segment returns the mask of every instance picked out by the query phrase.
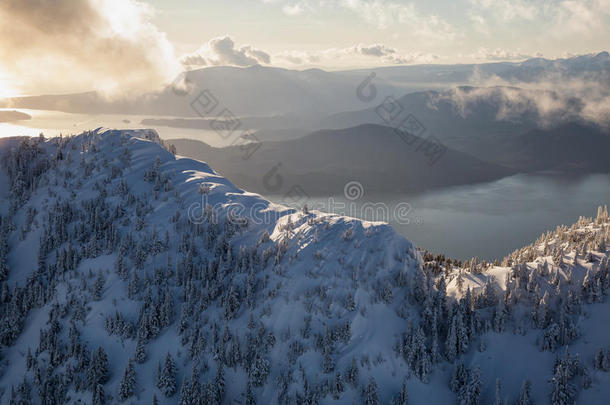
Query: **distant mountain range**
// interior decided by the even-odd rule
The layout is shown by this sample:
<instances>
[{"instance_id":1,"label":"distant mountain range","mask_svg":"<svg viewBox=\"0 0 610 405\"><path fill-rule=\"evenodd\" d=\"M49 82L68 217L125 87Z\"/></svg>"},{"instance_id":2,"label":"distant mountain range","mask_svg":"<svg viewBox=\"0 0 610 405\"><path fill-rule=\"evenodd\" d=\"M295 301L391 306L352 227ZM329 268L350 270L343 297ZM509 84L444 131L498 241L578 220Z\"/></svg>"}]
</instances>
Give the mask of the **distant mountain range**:
<instances>
[{"instance_id":1,"label":"distant mountain range","mask_svg":"<svg viewBox=\"0 0 610 405\"><path fill-rule=\"evenodd\" d=\"M610 123L600 115L598 124L585 119L585 111L592 106L577 98L565 98L552 91L530 90L511 87L458 87L450 90L410 93L385 105L374 106L364 110L340 113L324 118L316 124L317 128L338 129L371 123L402 128L412 126L412 119L416 124L416 134L425 136L432 134L451 148L476 156L484 160L509 166L521 171L525 171L558 166L549 164L551 160L566 153L543 157L544 163L522 148L534 142L542 143L534 149L540 152L546 147L566 146L565 152L582 151L582 155L586 156L586 148L596 149L593 145L597 144L602 151L610 138ZM598 159L593 152L586 170L596 170L608 166L603 157ZM569 135L570 131L587 137L579 144L578 137ZM527 140L529 133L536 135L536 139ZM572 162L574 155L568 155L567 160Z\"/></svg>"},{"instance_id":2,"label":"distant mountain range","mask_svg":"<svg viewBox=\"0 0 610 405\"><path fill-rule=\"evenodd\" d=\"M276 116L296 114L303 118L320 117L337 112L362 108L366 105L356 97L356 89L365 76L358 75L347 75L314 69L299 71L257 65L245 68L223 66L206 68L187 72L176 80L180 83L170 85L160 92L129 99L118 99L110 100L94 92L76 94L21 97L9 99L0 104L12 108L28 108L83 113L107 113L146 114L158 116L202 117L191 105L204 90L214 99L217 110L206 113L204 118L213 118L226 108L233 114L240 116ZM394 93L395 87L379 82L378 89L381 96Z\"/></svg>"},{"instance_id":3,"label":"distant mountain range","mask_svg":"<svg viewBox=\"0 0 610 405\"><path fill-rule=\"evenodd\" d=\"M263 142L250 158L244 159L244 146L213 148L202 142L184 139L170 140L177 148L179 154L205 161L212 165L221 173L239 186L265 195L273 191L264 180L277 165L285 184L298 184L313 195L330 195L343 192L345 184L354 179L358 179L365 189L376 192L398 192L417 191L453 185L489 181L511 174L513 170L490 163L435 143L430 139L417 137L386 126L366 124L348 129L319 131L298 139L272 142Z\"/></svg>"},{"instance_id":4,"label":"distant mountain range","mask_svg":"<svg viewBox=\"0 0 610 405\"><path fill-rule=\"evenodd\" d=\"M474 145L468 154L446 145L436 138L417 137L390 127L374 124L366 124L344 129L318 131L301 138L279 141L264 141L255 147L234 146L223 148L214 148L200 141L184 139L170 140L176 147L179 154L207 162L240 187L264 194L272 192L264 180L276 166L286 184L299 184L312 195L327 195L340 194L345 184L354 179L359 179L366 189L375 192L410 192L443 187L489 181L520 172L554 171L564 173L610 173L610 136L595 127L569 123L555 128L527 130L521 134L499 135L467 144ZM432 142L440 142L438 154L434 154ZM252 156L245 159L246 153L255 150Z\"/></svg>"},{"instance_id":5,"label":"distant mountain range","mask_svg":"<svg viewBox=\"0 0 610 405\"><path fill-rule=\"evenodd\" d=\"M339 73L351 75L368 74L373 72L388 83L397 84L409 84L418 82L431 84L446 83L452 84L461 83L471 83L474 76L483 79L495 78L510 82L519 82L530 83L560 77L566 78L573 77L594 77L602 83L610 84L610 54L605 51L595 54L581 55L568 58L553 59L537 58L532 58L519 62L499 62L475 64L465 64L445 65L439 64L395 66L344 71Z\"/></svg>"},{"instance_id":6,"label":"distant mountain range","mask_svg":"<svg viewBox=\"0 0 610 405\"><path fill-rule=\"evenodd\" d=\"M382 100L377 104L363 110L338 113L324 118L315 125L319 128L335 129L370 123L400 127L408 123L405 119L409 116L414 117L424 129L449 142L454 141L457 147L466 137L471 139L507 134L518 134L530 129L547 126L554 126L567 122L581 120L580 115L583 108L583 101L577 98L565 98L554 92L543 90L533 90L502 86L486 87L459 86L448 90L440 91L426 91L407 94L399 98ZM550 104L552 108L542 106L543 103Z\"/></svg>"},{"instance_id":7,"label":"distant mountain range","mask_svg":"<svg viewBox=\"0 0 610 405\"><path fill-rule=\"evenodd\" d=\"M523 171L556 171L566 173L610 173L610 135L595 127L570 123L546 130L540 129L535 129L515 137L505 137L497 142L488 142L480 147L486 150L486 159Z\"/></svg>"},{"instance_id":8,"label":"distant mountain range","mask_svg":"<svg viewBox=\"0 0 610 405\"><path fill-rule=\"evenodd\" d=\"M298 114L303 117L320 117L344 111L363 109L367 105L356 94L357 87L374 71L377 98L381 99L392 94L399 97L406 93L430 89L442 89L458 85L477 84L489 79L497 79L512 83L530 83L542 80L561 80L583 78L596 81L602 86L610 85L610 56L606 51L595 55L586 55L565 59L550 60L538 58L520 62L503 62L480 64L452 65L425 65L397 66L335 72L328 72L318 69L299 71L258 65L245 68L229 67L211 67L187 72L179 83L186 82L187 94L181 86L171 85L160 92L148 94L135 99L125 100L109 100L93 92L77 94L21 97L4 100L1 107L41 109L83 113L115 113L191 117L198 117L197 113L191 108L190 103L203 89L209 90L221 106L240 116L273 116Z\"/></svg>"}]
</instances>

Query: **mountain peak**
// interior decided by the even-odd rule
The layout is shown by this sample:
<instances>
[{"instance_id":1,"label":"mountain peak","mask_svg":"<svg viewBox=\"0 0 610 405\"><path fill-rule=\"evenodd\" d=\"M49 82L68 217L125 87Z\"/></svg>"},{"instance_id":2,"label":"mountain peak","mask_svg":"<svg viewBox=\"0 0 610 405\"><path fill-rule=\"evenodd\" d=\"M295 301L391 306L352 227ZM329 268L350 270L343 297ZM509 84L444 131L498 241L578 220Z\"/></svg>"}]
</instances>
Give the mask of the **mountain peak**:
<instances>
[{"instance_id":1,"label":"mountain peak","mask_svg":"<svg viewBox=\"0 0 610 405\"><path fill-rule=\"evenodd\" d=\"M320 401L362 402L363 394L375 403L388 403L408 385L410 401L448 404L454 396L447 383L467 384L451 378L452 363L462 364L461 374L479 376L478 366L491 382L501 375L511 393L520 389L524 361L529 360L537 373L531 374L535 402L544 402L549 381L557 367L551 354L588 331L577 327L602 322L606 307L591 303L603 301L610 282L605 244L610 226L607 210L600 209L596 221L582 219L571 228L563 227L507 258L500 267L474 259L463 264L425 252L423 256L388 225L274 204L257 195L239 189L202 162L175 156L165 149L154 132L99 129L71 137L10 139L0 144L3 157L0 179L4 215L0 215L0 279L2 294L0 338L4 373L0 377L0 402L100 402L100 398L112 403L130 399L148 404L156 397L173 404L201 397L201 403L237 402L246 398L259 403L290 403L292 398ZM578 346L584 362L590 363L599 345L608 343L605 334L586 334L588 345ZM601 396L596 389L581 392L584 402L593 403ZM527 328L532 322L539 332L514 334L513 327ZM568 352L558 367L574 366ZM506 342L511 344L511 355L506 357Z\"/></svg>"}]
</instances>

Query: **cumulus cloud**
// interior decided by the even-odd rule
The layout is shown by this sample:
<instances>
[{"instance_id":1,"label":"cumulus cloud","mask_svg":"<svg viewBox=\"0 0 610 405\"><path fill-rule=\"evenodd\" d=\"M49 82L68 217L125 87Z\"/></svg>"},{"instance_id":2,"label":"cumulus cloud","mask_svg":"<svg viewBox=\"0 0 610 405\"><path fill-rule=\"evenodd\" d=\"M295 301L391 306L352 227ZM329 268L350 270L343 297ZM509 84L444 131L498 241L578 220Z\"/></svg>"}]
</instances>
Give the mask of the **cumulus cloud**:
<instances>
[{"instance_id":1,"label":"cumulus cloud","mask_svg":"<svg viewBox=\"0 0 610 405\"><path fill-rule=\"evenodd\" d=\"M394 48L382 44L364 45L359 44L351 48L347 48L347 53L351 53L380 58L383 62L393 64L400 64L423 63L430 62L438 58L438 56L427 53L421 53L401 54Z\"/></svg>"},{"instance_id":2,"label":"cumulus cloud","mask_svg":"<svg viewBox=\"0 0 610 405\"><path fill-rule=\"evenodd\" d=\"M361 61L368 59L369 60L380 61L386 64L398 64L427 63L439 58L437 55L426 53L413 53L405 54L401 53L396 49L383 44L376 43L371 45L359 44L343 48L333 48L317 51L289 51L278 54L276 58L284 60L296 65L309 64L349 59Z\"/></svg>"},{"instance_id":3,"label":"cumulus cloud","mask_svg":"<svg viewBox=\"0 0 610 405\"><path fill-rule=\"evenodd\" d=\"M376 44L368 46L362 45L357 46L355 50L365 55L381 57L391 55L393 55L397 52L394 48L390 48L382 44Z\"/></svg>"},{"instance_id":4,"label":"cumulus cloud","mask_svg":"<svg viewBox=\"0 0 610 405\"><path fill-rule=\"evenodd\" d=\"M138 90L168 82L178 71L179 65L175 59L172 46L165 36L150 21L153 9L137 0L1 0L0 5L0 62L7 73L26 92L78 91L92 88L109 92Z\"/></svg>"},{"instance_id":5,"label":"cumulus cloud","mask_svg":"<svg viewBox=\"0 0 610 405\"><path fill-rule=\"evenodd\" d=\"M254 48L250 46L235 47L235 43L230 36L225 36L211 39L197 51L191 54L186 55L181 58L182 64L188 66L212 66L219 65L248 66L256 64L268 64L272 61L269 54L259 49Z\"/></svg>"},{"instance_id":6,"label":"cumulus cloud","mask_svg":"<svg viewBox=\"0 0 610 405\"><path fill-rule=\"evenodd\" d=\"M194 53L188 54L181 58L182 65L190 67L228 65L237 66L250 66L256 64L270 64L272 59L287 62L293 65L310 65L332 63L339 61L346 62L362 63L371 62L389 64L427 63L438 59L437 55L426 53L401 53L396 49L380 43L368 44L357 44L349 47L307 51L299 50L288 50L271 55L264 51L248 45L237 48L233 39L227 36L212 39Z\"/></svg>"}]
</instances>

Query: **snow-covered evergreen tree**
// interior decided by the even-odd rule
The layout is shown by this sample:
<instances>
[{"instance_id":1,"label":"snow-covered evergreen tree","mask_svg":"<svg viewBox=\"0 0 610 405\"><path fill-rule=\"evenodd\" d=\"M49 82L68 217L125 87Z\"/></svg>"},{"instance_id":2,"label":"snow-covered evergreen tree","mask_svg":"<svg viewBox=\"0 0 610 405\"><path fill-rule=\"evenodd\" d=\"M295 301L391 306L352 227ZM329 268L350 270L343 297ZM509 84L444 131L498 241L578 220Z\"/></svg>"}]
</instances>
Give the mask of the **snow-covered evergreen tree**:
<instances>
[{"instance_id":1,"label":"snow-covered evergreen tree","mask_svg":"<svg viewBox=\"0 0 610 405\"><path fill-rule=\"evenodd\" d=\"M531 394L531 382L528 380L524 380L522 384L517 402L517 405L532 405Z\"/></svg>"},{"instance_id":2,"label":"snow-covered evergreen tree","mask_svg":"<svg viewBox=\"0 0 610 405\"><path fill-rule=\"evenodd\" d=\"M365 388L364 393L364 401L363 401L365 405L379 405L380 403L378 395L378 387L375 380L372 376Z\"/></svg>"},{"instance_id":3,"label":"snow-covered evergreen tree","mask_svg":"<svg viewBox=\"0 0 610 405\"><path fill-rule=\"evenodd\" d=\"M119 393L118 395L120 400L124 401L134 395L136 382L136 374L133 362L130 358L120 383Z\"/></svg>"},{"instance_id":4,"label":"snow-covered evergreen tree","mask_svg":"<svg viewBox=\"0 0 610 405\"><path fill-rule=\"evenodd\" d=\"M164 396L169 397L173 396L176 392L177 388L176 373L176 368L175 363L172 357L169 352L168 352L165 358L162 368L160 366L160 372L157 378L157 386Z\"/></svg>"}]
</instances>

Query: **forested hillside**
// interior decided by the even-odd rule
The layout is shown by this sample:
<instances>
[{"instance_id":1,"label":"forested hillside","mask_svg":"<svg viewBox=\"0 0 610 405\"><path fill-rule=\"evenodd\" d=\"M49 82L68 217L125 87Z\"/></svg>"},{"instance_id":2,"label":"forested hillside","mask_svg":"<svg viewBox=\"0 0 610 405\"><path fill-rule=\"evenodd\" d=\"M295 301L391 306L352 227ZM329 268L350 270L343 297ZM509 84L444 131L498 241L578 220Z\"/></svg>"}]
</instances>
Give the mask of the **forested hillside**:
<instances>
[{"instance_id":1,"label":"forested hillside","mask_svg":"<svg viewBox=\"0 0 610 405\"><path fill-rule=\"evenodd\" d=\"M2 157L0 243L0 403L44 403L316 404L320 403L411 404L438 403L481 404L583 403L602 404L610 396L609 257L610 220L607 209L600 209L596 219L582 219L571 227L562 226L495 265L474 260L461 263L420 251L388 225L280 206L237 188L204 163L174 156L153 131L95 131L68 138L6 138L0 145Z\"/></svg>"}]
</instances>

